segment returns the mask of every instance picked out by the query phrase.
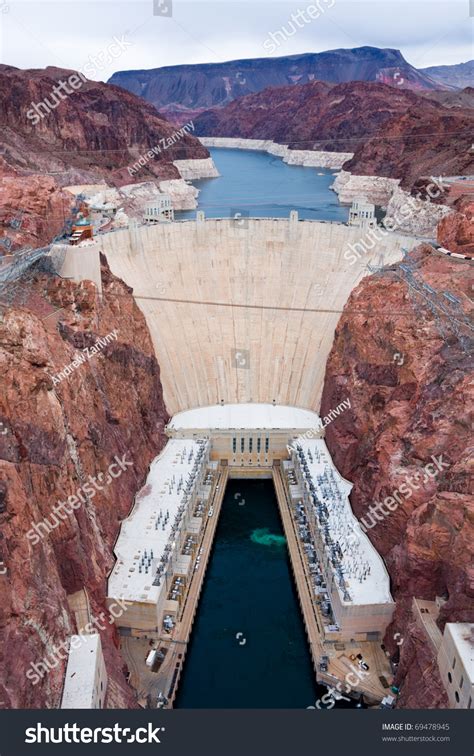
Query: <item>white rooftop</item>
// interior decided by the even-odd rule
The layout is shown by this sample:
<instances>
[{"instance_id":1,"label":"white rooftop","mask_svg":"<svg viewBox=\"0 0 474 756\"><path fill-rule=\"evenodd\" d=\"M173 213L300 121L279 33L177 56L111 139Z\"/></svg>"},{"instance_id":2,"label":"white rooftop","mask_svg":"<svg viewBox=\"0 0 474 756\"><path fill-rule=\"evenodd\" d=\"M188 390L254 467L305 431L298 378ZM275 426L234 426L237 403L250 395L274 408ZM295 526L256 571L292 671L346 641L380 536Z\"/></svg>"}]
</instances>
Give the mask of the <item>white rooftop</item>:
<instances>
[{"instance_id":1,"label":"white rooftop","mask_svg":"<svg viewBox=\"0 0 474 756\"><path fill-rule=\"evenodd\" d=\"M323 439L297 440L293 446L297 444L302 448L309 471L309 479L306 485L310 491L310 481L314 486L314 492L320 501L324 503L328 511L327 523L333 544L339 544L342 553L339 558L346 589L342 589L337 578L335 580L342 603L360 604L391 603L390 584L388 574L382 559L366 535L361 529L352 511L348 497L353 485L341 476L334 464ZM344 598L346 590L350 596L350 601Z\"/></svg>"},{"instance_id":2,"label":"white rooftop","mask_svg":"<svg viewBox=\"0 0 474 756\"><path fill-rule=\"evenodd\" d=\"M471 682L474 681L474 623L446 623L445 632L450 634L467 673Z\"/></svg>"},{"instance_id":3,"label":"white rooftop","mask_svg":"<svg viewBox=\"0 0 474 756\"><path fill-rule=\"evenodd\" d=\"M153 581L161 559L168 559L172 552L175 534L186 508L186 487L201 448L206 449L209 441L170 439L160 454L153 460L145 485L137 494L132 512L127 519L122 522L121 529L114 550L117 560L109 579L107 595L111 598L122 598L126 600L157 603L161 588L153 585Z\"/></svg>"},{"instance_id":4,"label":"white rooftop","mask_svg":"<svg viewBox=\"0 0 474 756\"><path fill-rule=\"evenodd\" d=\"M93 634L71 635L68 660L64 684L61 708L92 708L96 679L96 669L98 662L98 657L101 653L101 647L100 634Z\"/></svg>"},{"instance_id":5,"label":"white rooftop","mask_svg":"<svg viewBox=\"0 0 474 756\"><path fill-rule=\"evenodd\" d=\"M265 403L242 403L234 404L214 405L183 411L174 415L168 426L168 430L173 431L192 429L212 430L217 429L241 430L256 429L264 430L281 429L292 429L301 430L321 427L319 417L314 411L295 407Z\"/></svg>"}]
</instances>

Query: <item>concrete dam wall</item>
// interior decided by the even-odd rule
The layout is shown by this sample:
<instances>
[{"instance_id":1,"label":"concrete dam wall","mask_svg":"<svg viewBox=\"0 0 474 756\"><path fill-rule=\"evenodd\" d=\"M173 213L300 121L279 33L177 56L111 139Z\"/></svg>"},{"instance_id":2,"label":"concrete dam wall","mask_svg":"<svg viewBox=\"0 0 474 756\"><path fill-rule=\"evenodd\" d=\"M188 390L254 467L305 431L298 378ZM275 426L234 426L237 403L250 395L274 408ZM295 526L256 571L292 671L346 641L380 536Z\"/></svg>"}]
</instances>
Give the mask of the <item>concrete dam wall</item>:
<instances>
[{"instance_id":1,"label":"concrete dam wall","mask_svg":"<svg viewBox=\"0 0 474 756\"><path fill-rule=\"evenodd\" d=\"M231 219L214 219L145 226L122 230L99 237L99 242L113 272L133 288L135 298L146 318L155 346L167 408L171 414L187 409L222 402L272 402L318 410L327 359L339 317L351 291L368 271L367 264L387 264L403 257L402 247L410 249L417 243L417 239L390 233L354 262L349 245L368 238L367 231L337 223L273 219L246 219L238 223Z\"/></svg>"}]
</instances>

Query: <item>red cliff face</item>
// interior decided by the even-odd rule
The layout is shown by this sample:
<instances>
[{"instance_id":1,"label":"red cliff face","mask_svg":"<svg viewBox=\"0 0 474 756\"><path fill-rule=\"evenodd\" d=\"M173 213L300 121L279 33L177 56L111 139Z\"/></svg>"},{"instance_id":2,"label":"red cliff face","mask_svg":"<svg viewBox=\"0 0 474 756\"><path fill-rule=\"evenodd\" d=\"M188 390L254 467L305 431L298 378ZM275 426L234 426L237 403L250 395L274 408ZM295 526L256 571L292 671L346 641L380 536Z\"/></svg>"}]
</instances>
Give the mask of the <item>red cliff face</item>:
<instances>
[{"instance_id":1,"label":"red cliff face","mask_svg":"<svg viewBox=\"0 0 474 756\"><path fill-rule=\"evenodd\" d=\"M0 65L0 126L2 133L2 156L0 165L2 213L0 217L0 230L11 236L10 220L23 213L22 233L14 232L14 249L24 244L39 246L50 241L63 227L71 202L70 196L59 188L67 185L106 183L117 186L150 180L155 181L181 178L172 161L184 159L207 158L209 153L189 130L177 135L177 129L157 113L154 107L138 97L116 86L86 80L82 82L75 72L51 67L41 70L22 70ZM52 89L60 82L69 82L73 75L81 86L75 90L68 86L69 95L62 100ZM141 156L145 156L153 147L154 153L136 175L128 171ZM2 244L0 254L7 249ZM49 103L49 113L44 107Z\"/></svg>"},{"instance_id":2,"label":"red cliff face","mask_svg":"<svg viewBox=\"0 0 474 756\"><path fill-rule=\"evenodd\" d=\"M105 605L106 578L114 563L112 552L120 521L129 513L136 490L143 484L149 463L164 445L163 427L168 418L163 402L159 371L147 327L129 289L102 264L104 295L101 303L91 282L79 284L38 274L30 287L26 301L5 311L0 326L0 354L2 385L0 404L0 578L2 599L0 613L0 707L57 707L60 703L65 661L61 661L35 685L32 673L26 676L31 664L54 659L54 648L78 630L67 597L85 588L89 597L91 618L100 618L101 611L109 618ZM135 707L134 692L128 687L114 624L108 624L101 634L109 680L108 706ZM57 525L37 542L27 533L44 518L55 525L53 507L80 491L91 475L104 485L65 518L56 517ZM130 463L117 478L107 482L108 469L116 456L121 459ZM80 354L86 359L58 382L57 375ZM91 351L98 338L117 333L95 354Z\"/></svg>"},{"instance_id":3,"label":"red cliff face","mask_svg":"<svg viewBox=\"0 0 474 756\"><path fill-rule=\"evenodd\" d=\"M474 621L474 500L469 466L472 455L472 435L469 417L474 405L471 381L472 361L468 356L470 328L461 326L464 348L452 330L472 308L466 263L443 257L425 244L412 254L415 281L423 282L439 292L451 292L462 302L457 309L440 293L432 310L426 305L426 297L435 298L424 289L425 299L408 285L399 265L364 279L350 297L339 322L333 347L328 361L321 410L323 415L349 397L352 407L327 428L327 443L340 472L354 484L351 499L354 512L367 528L367 535L386 561L397 609L384 642L392 654L398 650L393 635L399 631L403 640L396 682L401 686L400 707L435 707L447 704L432 653L411 620L412 597L434 600L437 595L447 599L438 618L441 630L446 621ZM369 508L396 493L398 497L395 509L377 510L378 517L370 515ZM427 476L423 468L435 457L440 466L434 477Z\"/></svg>"},{"instance_id":4,"label":"red cliff face","mask_svg":"<svg viewBox=\"0 0 474 756\"><path fill-rule=\"evenodd\" d=\"M438 225L437 239L439 243L450 251L474 257L474 201L468 198L461 201L459 208L456 212L443 218Z\"/></svg>"},{"instance_id":5,"label":"red cliff face","mask_svg":"<svg viewBox=\"0 0 474 756\"><path fill-rule=\"evenodd\" d=\"M7 246L3 243L0 247L0 256L23 246L42 247L61 232L75 201L71 193L60 188L53 177L42 175L19 176L15 171L5 170L5 165L0 163L0 225L8 232L2 240L11 239L12 243Z\"/></svg>"},{"instance_id":6,"label":"red cliff face","mask_svg":"<svg viewBox=\"0 0 474 756\"><path fill-rule=\"evenodd\" d=\"M361 175L378 175L400 179L403 188L411 188L420 176L470 174L474 172L474 157L471 149L474 112L473 107L448 107L430 98L405 89L372 82L354 81L333 86L319 81L309 83L268 89L239 99L225 106L204 112L195 119L197 135L207 136L270 139L297 149L353 152L355 156L344 164L344 170Z\"/></svg>"},{"instance_id":7,"label":"red cliff face","mask_svg":"<svg viewBox=\"0 0 474 756\"><path fill-rule=\"evenodd\" d=\"M353 81L335 86L321 81L315 81L291 86L268 88L261 92L240 98L224 107L206 111L196 118L196 133L211 136L269 139L290 145L293 149L324 149L348 152L356 150L362 137L366 138L371 134L379 132L381 128L392 116L403 112L415 102L426 101L409 91L371 82Z\"/></svg>"},{"instance_id":8,"label":"red cliff face","mask_svg":"<svg viewBox=\"0 0 474 756\"><path fill-rule=\"evenodd\" d=\"M51 67L41 70L23 70L2 66L0 70L0 99L2 106L0 120L5 161L14 168L41 173L52 173L63 186L73 183L91 183L105 179L114 184L134 183L126 168L152 147L157 146L162 148L147 164L149 176L161 179L180 178L171 161L182 159L205 158L210 154L192 135L185 133L165 148L162 140L172 139L177 129L157 113L155 108L140 98L116 86L87 80L80 82L81 86L62 100L54 95L53 88L60 81L68 82L75 72ZM47 113L40 107L43 117L38 116L35 105L47 102L52 106Z\"/></svg>"}]
</instances>

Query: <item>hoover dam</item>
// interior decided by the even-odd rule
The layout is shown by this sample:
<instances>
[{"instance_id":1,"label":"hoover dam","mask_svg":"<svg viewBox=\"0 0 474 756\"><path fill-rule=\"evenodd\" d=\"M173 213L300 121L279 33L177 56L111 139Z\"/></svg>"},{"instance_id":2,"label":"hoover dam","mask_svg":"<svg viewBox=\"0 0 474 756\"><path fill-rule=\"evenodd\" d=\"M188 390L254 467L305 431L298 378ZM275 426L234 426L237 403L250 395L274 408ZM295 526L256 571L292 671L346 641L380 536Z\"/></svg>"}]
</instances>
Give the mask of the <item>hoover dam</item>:
<instances>
[{"instance_id":1,"label":"hoover dam","mask_svg":"<svg viewBox=\"0 0 474 756\"><path fill-rule=\"evenodd\" d=\"M113 272L133 288L134 296L146 318L160 366L165 402L171 415L183 410L217 404L263 402L318 410L326 363L340 314L351 292L369 271L368 266L386 265L401 260L404 249L411 249L418 240L390 232L369 253L365 252L352 262L351 248L366 236L363 229L332 222L301 221L293 214L290 219L203 219L124 229L100 236L100 246Z\"/></svg>"}]
</instances>

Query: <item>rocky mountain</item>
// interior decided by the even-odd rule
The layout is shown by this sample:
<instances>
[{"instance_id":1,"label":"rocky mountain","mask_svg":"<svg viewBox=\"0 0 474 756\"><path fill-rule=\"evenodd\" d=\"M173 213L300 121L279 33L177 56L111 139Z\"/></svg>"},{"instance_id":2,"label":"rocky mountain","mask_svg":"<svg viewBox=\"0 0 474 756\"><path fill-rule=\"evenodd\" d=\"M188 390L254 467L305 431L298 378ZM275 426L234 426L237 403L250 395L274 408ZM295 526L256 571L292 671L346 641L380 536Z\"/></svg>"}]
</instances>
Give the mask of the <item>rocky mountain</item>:
<instances>
[{"instance_id":1,"label":"rocky mountain","mask_svg":"<svg viewBox=\"0 0 474 756\"><path fill-rule=\"evenodd\" d=\"M9 232L3 239L3 252L7 254L17 248L27 246L42 247L61 232L74 203L73 196L60 187L53 176L33 174L23 175L5 165L0 159L0 228ZM15 241L11 246L5 246L7 238Z\"/></svg>"},{"instance_id":2,"label":"rocky mountain","mask_svg":"<svg viewBox=\"0 0 474 756\"><path fill-rule=\"evenodd\" d=\"M361 82L350 82L335 86L319 81L306 84L267 89L256 94L241 98L222 108L214 108L199 115L194 122L196 135L264 139L271 139L279 143L287 144L294 149L315 149L352 152L356 150L361 140L379 132L389 119L404 112L422 100L409 90L399 89L394 90L387 85Z\"/></svg>"},{"instance_id":3,"label":"rocky mountain","mask_svg":"<svg viewBox=\"0 0 474 756\"><path fill-rule=\"evenodd\" d=\"M474 108L448 108L427 96L377 83L353 82L332 86L321 81L296 86L266 89L262 92L242 98L222 108L214 108L199 115L194 122L197 135L267 139L288 145L294 149L303 149L354 152L354 158L344 165L344 169L356 174L384 176L401 179L403 187L410 188L420 176L474 173L474 155L471 150L474 115Z\"/></svg>"},{"instance_id":4,"label":"rocky mountain","mask_svg":"<svg viewBox=\"0 0 474 756\"><path fill-rule=\"evenodd\" d=\"M437 101L447 107L474 108L474 86L467 86L466 88L453 91L446 91L442 90L432 91L426 93L429 98Z\"/></svg>"},{"instance_id":5,"label":"rocky mountain","mask_svg":"<svg viewBox=\"0 0 474 756\"><path fill-rule=\"evenodd\" d=\"M105 179L114 184L132 183L127 167L133 165L140 156L155 146L161 147L147 166L148 175L162 179L179 178L179 173L172 163L176 160L208 157L208 152L191 134L185 133L164 148L176 133L175 127L160 116L150 104L116 86L83 79L75 72L51 67L41 70L21 70L0 65L0 98L1 106L0 125L2 129L3 157L7 165L17 170L52 175L62 185ZM69 82L73 76L77 89L69 85L70 95L65 86L56 97L53 91L58 82Z\"/></svg>"},{"instance_id":6,"label":"rocky mountain","mask_svg":"<svg viewBox=\"0 0 474 756\"><path fill-rule=\"evenodd\" d=\"M453 322L439 309L433 311L408 283L399 263L374 276L364 278L350 298L341 317L327 366L321 411L324 415L343 399L350 398L351 410L329 425L326 434L328 446L341 473L355 484L350 498L355 515L367 525L367 535L385 559L397 608L384 643L396 660L401 655L395 683L401 688L399 706L409 708L445 707L447 703L432 651L413 621L411 606L413 597L430 600L438 596L445 600L438 619L441 631L446 621L474 621L474 504L472 470L472 435L468 412L473 410L472 369L468 340L473 332L464 326L460 331L467 341L462 345L453 330ZM466 263L444 257L427 245L421 245L404 262L412 265L415 279L431 286L446 304L442 291L449 291L461 300L461 311L452 315L459 321L473 312ZM371 517L369 508L389 497L399 505L392 509L383 509ZM434 456L439 461L434 478L423 472ZM451 219L453 235L459 222L454 215Z\"/></svg>"},{"instance_id":7,"label":"rocky mountain","mask_svg":"<svg viewBox=\"0 0 474 756\"><path fill-rule=\"evenodd\" d=\"M112 550L121 520L129 513L136 492L144 482L150 462L164 445L163 428L168 416L163 402L159 370L145 321L128 287L112 275L103 260L102 270L103 296L100 302L92 282L78 283L38 273L28 283L28 299L5 310L0 325L0 357L2 381L0 408L0 579L2 600L0 613L0 700L5 708L57 707L60 703L65 662L53 651L78 629L68 598L83 589L87 592L91 617L109 616L105 604L106 578L114 562ZM130 708L136 705L133 691L127 685L114 625L107 624L102 640L109 681L108 706ZM53 507L86 486L91 476L104 484L94 495L81 496L87 500L66 518L54 515ZM115 331L116 335L99 353L90 357L60 380L56 375L98 340ZM36 542L27 533L45 518L55 528ZM107 484L107 470L115 458L125 459L128 464L120 475ZM45 659L56 666L38 681L32 676L32 665Z\"/></svg>"},{"instance_id":8,"label":"rocky mountain","mask_svg":"<svg viewBox=\"0 0 474 756\"><path fill-rule=\"evenodd\" d=\"M339 49L318 53L239 60L217 63L172 66L146 70L116 72L109 81L146 99L162 112L177 122L184 123L187 118L192 118L200 111L214 107L221 107L238 98L272 87L307 83L316 80L334 83L353 81L378 81L392 85L397 88L432 90L442 86L425 74L419 72L405 60L399 50L365 46L351 49Z\"/></svg>"},{"instance_id":9,"label":"rocky mountain","mask_svg":"<svg viewBox=\"0 0 474 756\"><path fill-rule=\"evenodd\" d=\"M401 179L401 186L407 189L413 188L419 177L469 175L474 174L474 151L472 147L472 137L474 122L474 109L434 107L430 104L426 109L420 102L407 109L406 113L395 116L387 122L379 134L373 135L360 144L352 159L344 165L344 169L353 173L364 175L380 175Z\"/></svg>"},{"instance_id":10,"label":"rocky mountain","mask_svg":"<svg viewBox=\"0 0 474 756\"><path fill-rule=\"evenodd\" d=\"M429 77L443 86L459 88L474 87L474 60L459 64L436 66L419 69L420 73Z\"/></svg>"},{"instance_id":11,"label":"rocky mountain","mask_svg":"<svg viewBox=\"0 0 474 756\"><path fill-rule=\"evenodd\" d=\"M26 242L34 246L44 244L62 229L72 199L60 188L69 185L106 182L116 186L149 180L180 179L180 174L172 161L207 158L210 153L187 131L178 136L175 127L158 114L151 105L118 87L85 79L73 71L50 67L43 70L22 70L0 65L0 125L2 132L2 155L0 161L1 201L0 223L4 231L18 215L22 216L23 236L17 234L19 243ZM154 147L154 154L138 172L130 173L128 168Z\"/></svg>"},{"instance_id":12,"label":"rocky mountain","mask_svg":"<svg viewBox=\"0 0 474 756\"><path fill-rule=\"evenodd\" d=\"M440 222L438 226L437 241L444 247L453 252L470 256L474 259L474 201L471 196L462 198L458 205L455 213L445 217Z\"/></svg>"}]
</instances>

